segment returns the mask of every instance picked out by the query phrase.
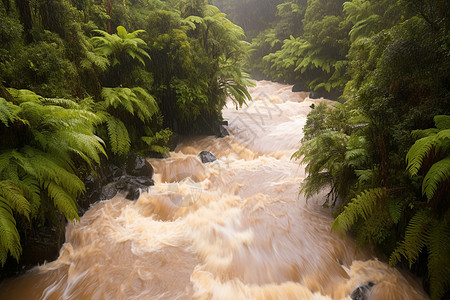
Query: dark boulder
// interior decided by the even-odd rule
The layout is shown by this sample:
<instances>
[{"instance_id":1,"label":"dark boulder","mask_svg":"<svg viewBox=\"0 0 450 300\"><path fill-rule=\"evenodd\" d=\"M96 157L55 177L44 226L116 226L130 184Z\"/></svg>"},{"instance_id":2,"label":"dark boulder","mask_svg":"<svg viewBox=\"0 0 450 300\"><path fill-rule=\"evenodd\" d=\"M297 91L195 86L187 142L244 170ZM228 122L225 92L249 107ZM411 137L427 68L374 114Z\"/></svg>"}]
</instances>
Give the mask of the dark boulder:
<instances>
[{"instance_id":1,"label":"dark boulder","mask_svg":"<svg viewBox=\"0 0 450 300\"><path fill-rule=\"evenodd\" d=\"M207 163L212 162L218 159L210 152L206 151L203 151L198 154L198 155L202 162L203 163Z\"/></svg>"},{"instance_id":2,"label":"dark boulder","mask_svg":"<svg viewBox=\"0 0 450 300\"><path fill-rule=\"evenodd\" d=\"M353 291L350 296L352 300L365 300L369 299L370 292L371 288L375 285L373 282L368 282L364 285L360 286Z\"/></svg>"},{"instance_id":3,"label":"dark boulder","mask_svg":"<svg viewBox=\"0 0 450 300\"><path fill-rule=\"evenodd\" d=\"M306 83L302 82L298 82L294 84L292 88L292 92L306 92L310 91L310 89Z\"/></svg>"},{"instance_id":4,"label":"dark boulder","mask_svg":"<svg viewBox=\"0 0 450 300\"><path fill-rule=\"evenodd\" d=\"M124 172L123 169L122 169L115 165L114 164L108 163L106 166L105 171L104 171L106 174L106 181L107 183L116 181L122 176Z\"/></svg>"},{"instance_id":5,"label":"dark boulder","mask_svg":"<svg viewBox=\"0 0 450 300\"><path fill-rule=\"evenodd\" d=\"M153 168L150 163L149 163L142 157L136 154L133 154L129 155L128 160L126 166L126 170L127 174L134 176L139 177L143 176L151 178L153 175Z\"/></svg>"},{"instance_id":6,"label":"dark boulder","mask_svg":"<svg viewBox=\"0 0 450 300\"><path fill-rule=\"evenodd\" d=\"M137 200L142 192L148 191L149 186L154 185L153 179L146 177L139 177L127 175L123 175L119 180L119 181L114 184L114 188L118 190L123 191L126 195L126 199L131 200Z\"/></svg>"},{"instance_id":7,"label":"dark boulder","mask_svg":"<svg viewBox=\"0 0 450 300\"><path fill-rule=\"evenodd\" d=\"M59 255L60 250L65 241L65 219L59 214L54 214L54 224L38 224L41 222L34 219L32 227L24 233L21 233L22 254L18 263L13 257L9 256L4 265L0 265L0 282L5 278L19 275L32 268L45 262L50 262L55 260Z\"/></svg>"},{"instance_id":8,"label":"dark boulder","mask_svg":"<svg viewBox=\"0 0 450 300\"><path fill-rule=\"evenodd\" d=\"M319 89L315 91L311 91L309 98L314 99L318 99L322 98L330 100L338 100L339 98L342 94L339 90L333 89L329 92L324 88L319 88Z\"/></svg>"},{"instance_id":9,"label":"dark boulder","mask_svg":"<svg viewBox=\"0 0 450 300\"><path fill-rule=\"evenodd\" d=\"M117 193L118 192L117 188L112 185L113 186L106 186L102 187L101 193L99 199L101 201L112 199Z\"/></svg>"},{"instance_id":10,"label":"dark boulder","mask_svg":"<svg viewBox=\"0 0 450 300\"><path fill-rule=\"evenodd\" d=\"M218 131L216 135L216 137L221 138L222 138L229 135L229 133L227 129L226 129L221 125L218 126Z\"/></svg>"}]
</instances>

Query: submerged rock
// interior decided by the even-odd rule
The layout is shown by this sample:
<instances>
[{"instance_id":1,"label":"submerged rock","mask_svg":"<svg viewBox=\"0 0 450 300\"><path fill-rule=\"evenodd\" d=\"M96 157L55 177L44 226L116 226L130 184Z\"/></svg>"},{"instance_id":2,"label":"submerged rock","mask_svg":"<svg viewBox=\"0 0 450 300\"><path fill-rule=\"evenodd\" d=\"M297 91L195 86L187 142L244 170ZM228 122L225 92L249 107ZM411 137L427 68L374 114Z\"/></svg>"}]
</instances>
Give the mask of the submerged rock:
<instances>
[{"instance_id":1,"label":"submerged rock","mask_svg":"<svg viewBox=\"0 0 450 300\"><path fill-rule=\"evenodd\" d=\"M198 155L202 162L203 163L207 163L212 162L218 159L210 152L206 151L203 151L198 154Z\"/></svg>"},{"instance_id":2,"label":"submerged rock","mask_svg":"<svg viewBox=\"0 0 450 300\"><path fill-rule=\"evenodd\" d=\"M222 138L229 135L229 133L227 129L226 129L221 125L219 125L218 130L218 134L217 132L216 137L221 138Z\"/></svg>"},{"instance_id":3,"label":"submerged rock","mask_svg":"<svg viewBox=\"0 0 450 300\"><path fill-rule=\"evenodd\" d=\"M123 175L118 182L112 186L118 190L123 191L126 195L126 199L131 200L137 200L142 192L148 191L149 186L154 185L154 182L152 178L145 176L140 177L128 175Z\"/></svg>"},{"instance_id":4,"label":"submerged rock","mask_svg":"<svg viewBox=\"0 0 450 300\"><path fill-rule=\"evenodd\" d=\"M370 292L371 288L375 285L373 282L368 282L364 285L360 286L353 291L350 296L352 300L365 300L369 299Z\"/></svg>"}]
</instances>

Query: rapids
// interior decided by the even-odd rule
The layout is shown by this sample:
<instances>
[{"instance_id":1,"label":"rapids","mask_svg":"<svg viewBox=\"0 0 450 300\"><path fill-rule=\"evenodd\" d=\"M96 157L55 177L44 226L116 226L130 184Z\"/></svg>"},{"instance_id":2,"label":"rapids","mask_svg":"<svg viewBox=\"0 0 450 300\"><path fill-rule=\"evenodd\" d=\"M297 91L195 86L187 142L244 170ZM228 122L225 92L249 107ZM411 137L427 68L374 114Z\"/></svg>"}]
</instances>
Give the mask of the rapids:
<instances>
[{"instance_id":1,"label":"rapids","mask_svg":"<svg viewBox=\"0 0 450 300\"><path fill-rule=\"evenodd\" d=\"M370 282L374 283L370 293L370 299L427 299L417 280L377 260L370 250L357 249L353 240L331 231L332 219L329 212L320 207L321 196L307 201L298 194L300 184L305 175L304 167L290 160L292 153L298 149L310 104L325 100L310 100L305 93L291 93L291 86L261 81L250 91L255 101L237 111L231 103L223 112L224 118L228 120L230 136L220 139L209 137L200 137L183 140L169 158L162 160L149 160L155 169L155 186L133 203L120 196L94 205L78 222L68 224L65 243L57 260L35 268L23 276L0 284L0 299L214 299L350 299L350 294L357 288ZM202 150L211 151L219 160L203 165L196 155Z\"/></svg>"}]
</instances>

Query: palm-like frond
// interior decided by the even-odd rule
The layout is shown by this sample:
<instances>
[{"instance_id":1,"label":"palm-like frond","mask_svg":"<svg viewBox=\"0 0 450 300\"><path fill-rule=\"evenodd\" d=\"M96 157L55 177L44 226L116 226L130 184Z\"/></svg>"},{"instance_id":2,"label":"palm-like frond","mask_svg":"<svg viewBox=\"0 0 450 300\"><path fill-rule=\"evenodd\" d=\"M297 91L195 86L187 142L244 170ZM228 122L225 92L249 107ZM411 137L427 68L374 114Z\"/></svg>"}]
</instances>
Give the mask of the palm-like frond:
<instances>
[{"instance_id":1,"label":"palm-like frond","mask_svg":"<svg viewBox=\"0 0 450 300\"><path fill-rule=\"evenodd\" d=\"M422 188L423 194L430 200L434 195L437 191L439 186L442 182L450 180L450 156L449 156L433 164L431 168L428 171L423 181Z\"/></svg>"},{"instance_id":2,"label":"palm-like frond","mask_svg":"<svg viewBox=\"0 0 450 300\"><path fill-rule=\"evenodd\" d=\"M150 59L150 55L143 49L146 47L146 42L136 36L145 31L141 30L137 30L129 34L123 26L117 26L117 34L109 34L101 30L96 30L94 31L102 36L96 36L91 39L94 47L93 51L93 55L88 56L88 60L91 62L98 62L99 67L105 67L110 64L96 58L96 56L112 58L112 66L121 62L117 58L123 53L125 53L134 59L138 60L143 65L145 65L145 58Z\"/></svg>"},{"instance_id":3,"label":"palm-like frond","mask_svg":"<svg viewBox=\"0 0 450 300\"><path fill-rule=\"evenodd\" d=\"M16 222L13 215L12 209L2 197L0 197L0 261L3 267L9 253L18 261L21 252L20 237L16 227Z\"/></svg>"},{"instance_id":4,"label":"palm-like frond","mask_svg":"<svg viewBox=\"0 0 450 300\"><path fill-rule=\"evenodd\" d=\"M132 115L137 115L142 122L146 122L150 121L153 115L158 112L158 106L154 98L147 92L142 88L138 87L132 88L117 87L115 88L102 88L102 96L104 100L104 106L103 104L105 110L110 107L117 108L123 108Z\"/></svg>"},{"instance_id":5,"label":"palm-like frond","mask_svg":"<svg viewBox=\"0 0 450 300\"><path fill-rule=\"evenodd\" d=\"M130 148L131 143L127 128L122 121L112 116L107 118L106 123L109 137L109 141L111 146L111 151L115 154L119 155L128 153Z\"/></svg>"},{"instance_id":6,"label":"palm-like frond","mask_svg":"<svg viewBox=\"0 0 450 300\"><path fill-rule=\"evenodd\" d=\"M11 209L28 218L29 220L30 210L31 212L30 204L24 196L22 191L20 187L11 180L2 180L0 183L0 196L6 204L7 203L11 208Z\"/></svg>"},{"instance_id":7,"label":"palm-like frond","mask_svg":"<svg viewBox=\"0 0 450 300\"><path fill-rule=\"evenodd\" d=\"M450 126L450 116L441 115L435 117L435 123L438 128L412 132L417 136L424 136L415 142L408 152L406 158L408 164L407 168L411 176L416 176L422 167L425 160L428 157L433 153L438 154L440 153L446 155L444 158L434 163L426 174L422 184L422 191L429 201L431 200L443 182L450 180L450 129L447 128Z\"/></svg>"},{"instance_id":8,"label":"palm-like frond","mask_svg":"<svg viewBox=\"0 0 450 300\"><path fill-rule=\"evenodd\" d=\"M450 224L445 221L436 221L430 231L429 238L429 243L427 244L429 256L428 261L428 268L430 275L431 287L430 285L432 299L442 299L446 289L450 283L450 255L449 257L450 249Z\"/></svg>"},{"instance_id":9,"label":"palm-like frond","mask_svg":"<svg viewBox=\"0 0 450 300\"><path fill-rule=\"evenodd\" d=\"M18 260L21 251L20 240L14 216L22 215L29 220L38 217L41 199L51 198L55 206L69 221L78 218L76 199L85 189L84 184L76 174L74 159L77 155L89 165L100 162L100 155L105 153L102 140L93 134L94 126L101 122L101 118L92 112L82 109L76 102L66 99L46 99L30 91L9 89L17 105L6 103L0 98L0 109L5 117L6 124L1 120L3 124L10 126L9 130L15 130L15 123L11 123L12 119L20 120L27 127L30 134L28 145L20 145L14 149L4 149L0 154L0 260L3 265L9 253ZM3 109L7 105L7 113Z\"/></svg>"},{"instance_id":10,"label":"palm-like frond","mask_svg":"<svg viewBox=\"0 0 450 300\"><path fill-rule=\"evenodd\" d=\"M374 189L366 190L355 198L345 207L343 212L339 214L333 223L332 228L334 230L338 229L343 231L347 231L358 219L360 217L367 219L372 213L378 201L386 197L387 197L387 190L384 188L376 188Z\"/></svg>"},{"instance_id":11,"label":"palm-like frond","mask_svg":"<svg viewBox=\"0 0 450 300\"><path fill-rule=\"evenodd\" d=\"M0 122L2 122L5 126L9 126L17 117L16 115L19 108L15 105L9 102L2 98L0 98Z\"/></svg>"},{"instance_id":12,"label":"palm-like frond","mask_svg":"<svg viewBox=\"0 0 450 300\"><path fill-rule=\"evenodd\" d=\"M428 243L430 230L432 221L431 215L429 210L419 210L411 219L406 229L405 234L405 238L400 244L394 252L392 253L389 261L390 265L394 265L400 261L402 256L406 258L411 266L416 260L420 252L425 246Z\"/></svg>"}]
</instances>

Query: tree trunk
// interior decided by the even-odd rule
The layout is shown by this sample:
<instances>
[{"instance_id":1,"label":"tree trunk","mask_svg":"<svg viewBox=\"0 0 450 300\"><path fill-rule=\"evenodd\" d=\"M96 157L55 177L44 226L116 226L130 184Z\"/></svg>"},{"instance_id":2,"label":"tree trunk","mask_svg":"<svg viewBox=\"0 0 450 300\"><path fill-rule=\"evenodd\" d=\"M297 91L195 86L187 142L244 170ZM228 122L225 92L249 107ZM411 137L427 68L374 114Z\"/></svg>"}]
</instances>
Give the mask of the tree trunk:
<instances>
[{"instance_id":1,"label":"tree trunk","mask_svg":"<svg viewBox=\"0 0 450 300\"><path fill-rule=\"evenodd\" d=\"M111 0L108 0L107 9L107 13L109 16L110 17L108 21L107 22L107 31L110 35L112 33L111 30L111 21L112 5Z\"/></svg>"},{"instance_id":2,"label":"tree trunk","mask_svg":"<svg viewBox=\"0 0 450 300\"><path fill-rule=\"evenodd\" d=\"M16 0L16 5L19 12L20 20L24 28L25 36L26 40L28 43L32 42L31 30L32 28L32 18L29 0Z\"/></svg>"}]
</instances>

